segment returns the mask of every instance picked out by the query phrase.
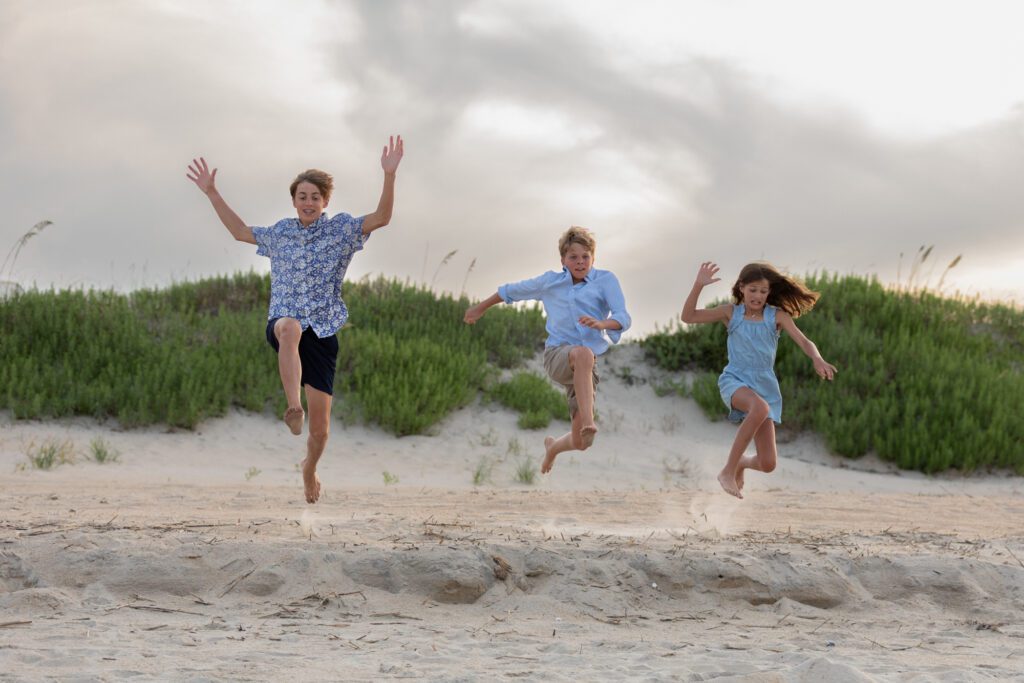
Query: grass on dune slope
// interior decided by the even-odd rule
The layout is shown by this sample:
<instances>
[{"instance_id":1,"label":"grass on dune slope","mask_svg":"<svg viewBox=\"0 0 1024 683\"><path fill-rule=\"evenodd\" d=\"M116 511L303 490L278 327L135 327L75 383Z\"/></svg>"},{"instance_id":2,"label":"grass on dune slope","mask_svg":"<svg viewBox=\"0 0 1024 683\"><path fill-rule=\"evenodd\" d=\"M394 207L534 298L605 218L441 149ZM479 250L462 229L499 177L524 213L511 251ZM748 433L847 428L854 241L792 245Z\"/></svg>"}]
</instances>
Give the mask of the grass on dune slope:
<instances>
[{"instance_id":1,"label":"grass on dune slope","mask_svg":"<svg viewBox=\"0 0 1024 683\"><path fill-rule=\"evenodd\" d=\"M981 467L1010 468L1024 475L1024 424L1020 406L1024 404L1024 313L1009 306L940 296L928 291L891 291L875 280L856 276L821 275L807 279L807 284L822 295L815 309L796 323L840 371L833 383L818 380L809 359L789 339L781 338L776 366L784 399L783 423L790 428L822 433L830 450L854 458L871 451L903 468L934 472L952 468L968 471ZM692 393L709 415L723 416L726 412L715 385L719 373L726 363L726 331L723 325L696 325L652 334L642 342L649 358L664 368L699 370Z\"/></svg>"}]
</instances>

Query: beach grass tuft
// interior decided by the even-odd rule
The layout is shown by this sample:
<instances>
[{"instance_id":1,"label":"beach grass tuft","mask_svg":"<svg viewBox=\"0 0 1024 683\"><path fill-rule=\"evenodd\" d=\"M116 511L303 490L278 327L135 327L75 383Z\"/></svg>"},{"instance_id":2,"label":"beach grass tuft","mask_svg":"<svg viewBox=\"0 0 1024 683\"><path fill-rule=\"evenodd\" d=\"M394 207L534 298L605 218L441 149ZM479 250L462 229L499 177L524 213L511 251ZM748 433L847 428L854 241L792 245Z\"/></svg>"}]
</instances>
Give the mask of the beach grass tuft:
<instances>
[{"instance_id":1,"label":"beach grass tuft","mask_svg":"<svg viewBox=\"0 0 1024 683\"><path fill-rule=\"evenodd\" d=\"M516 482L527 485L534 485L538 471L537 467L534 463L532 457L526 456L518 461L515 471L514 476Z\"/></svg>"},{"instance_id":2,"label":"beach grass tuft","mask_svg":"<svg viewBox=\"0 0 1024 683\"><path fill-rule=\"evenodd\" d=\"M39 443L31 442L25 449L25 455L28 462L20 468L27 469L50 470L57 466L67 464L73 464L76 459L73 443L69 440L65 440L49 437Z\"/></svg>"},{"instance_id":3,"label":"beach grass tuft","mask_svg":"<svg viewBox=\"0 0 1024 683\"><path fill-rule=\"evenodd\" d=\"M119 462L120 458L120 452L115 449L101 436L97 436L90 441L89 450L89 454L92 460L97 463L102 464Z\"/></svg>"}]
</instances>

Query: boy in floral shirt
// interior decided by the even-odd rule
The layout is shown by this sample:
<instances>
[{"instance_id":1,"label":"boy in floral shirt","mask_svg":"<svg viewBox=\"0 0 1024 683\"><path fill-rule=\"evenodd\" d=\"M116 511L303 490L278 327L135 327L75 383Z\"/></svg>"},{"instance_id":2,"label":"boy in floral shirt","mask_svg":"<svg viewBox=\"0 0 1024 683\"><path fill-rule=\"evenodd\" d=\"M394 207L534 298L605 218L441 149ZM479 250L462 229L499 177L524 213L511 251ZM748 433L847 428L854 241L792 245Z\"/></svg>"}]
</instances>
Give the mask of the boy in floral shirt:
<instances>
[{"instance_id":1,"label":"boy in floral shirt","mask_svg":"<svg viewBox=\"0 0 1024 683\"><path fill-rule=\"evenodd\" d=\"M341 295L344 275L354 253L362 249L371 232L388 224L392 216L396 170L405 150L400 136L390 139L380 158L385 180L377 210L357 219L343 212L330 217L325 213L333 188L333 177L315 168L299 174L289 187L297 218L282 219L270 227L249 227L227 204L215 187L216 168L211 172L204 158L194 159L186 176L206 194L219 218L236 240L257 245L257 253L271 259L271 298L266 334L268 342L278 354L280 375L288 406L283 418L293 435L301 434L305 418L299 391L304 385L309 418L307 453L302 465L306 502L313 503L320 498L321 484L315 469L328 439L338 345L336 333L346 323L348 312Z\"/></svg>"}]
</instances>

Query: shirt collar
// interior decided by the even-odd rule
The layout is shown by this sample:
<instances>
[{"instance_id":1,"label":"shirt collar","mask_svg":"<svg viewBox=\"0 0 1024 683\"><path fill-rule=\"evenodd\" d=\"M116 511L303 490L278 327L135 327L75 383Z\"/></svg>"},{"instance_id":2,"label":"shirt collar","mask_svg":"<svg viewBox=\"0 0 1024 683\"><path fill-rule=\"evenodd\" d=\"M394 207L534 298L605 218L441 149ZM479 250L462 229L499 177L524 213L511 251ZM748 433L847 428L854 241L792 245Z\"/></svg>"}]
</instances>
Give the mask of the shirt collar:
<instances>
[{"instance_id":1,"label":"shirt collar","mask_svg":"<svg viewBox=\"0 0 1024 683\"><path fill-rule=\"evenodd\" d=\"M295 219L294 227L301 231L314 231L320 229L328 220L328 215L326 212L322 212L320 216L308 227L304 227L297 216Z\"/></svg>"},{"instance_id":2,"label":"shirt collar","mask_svg":"<svg viewBox=\"0 0 1024 683\"><path fill-rule=\"evenodd\" d=\"M593 282L595 275L595 270L593 266L584 278L583 281L588 283ZM568 278L572 282L572 276L567 267L563 266L562 272L564 277Z\"/></svg>"}]
</instances>

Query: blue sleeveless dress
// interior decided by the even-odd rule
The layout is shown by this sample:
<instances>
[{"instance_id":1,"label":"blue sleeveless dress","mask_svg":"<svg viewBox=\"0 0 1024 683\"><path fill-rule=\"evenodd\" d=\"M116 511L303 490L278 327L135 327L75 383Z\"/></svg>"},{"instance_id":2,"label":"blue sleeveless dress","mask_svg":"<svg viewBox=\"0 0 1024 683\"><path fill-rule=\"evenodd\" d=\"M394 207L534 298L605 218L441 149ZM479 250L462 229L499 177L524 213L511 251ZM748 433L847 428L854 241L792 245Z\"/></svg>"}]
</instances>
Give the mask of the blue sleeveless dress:
<instances>
[{"instance_id":1,"label":"blue sleeveless dress","mask_svg":"<svg viewBox=\"0 0 1024 683\"><path fill-rule=\"evenodd\" d=\"M745 305L737 304L734 308L728 327L727 349L729 361L719 378L718 383L721 397L730 411L728 419L733 422L741 422L746 416L745 412L733 408L731 399L736 390L747 386L768 403L772 421L781 425L782 397L774 366L779 336L776 326L776 306L765 305L762 321L744 320Z\"/></svg>"}]
</instances>

